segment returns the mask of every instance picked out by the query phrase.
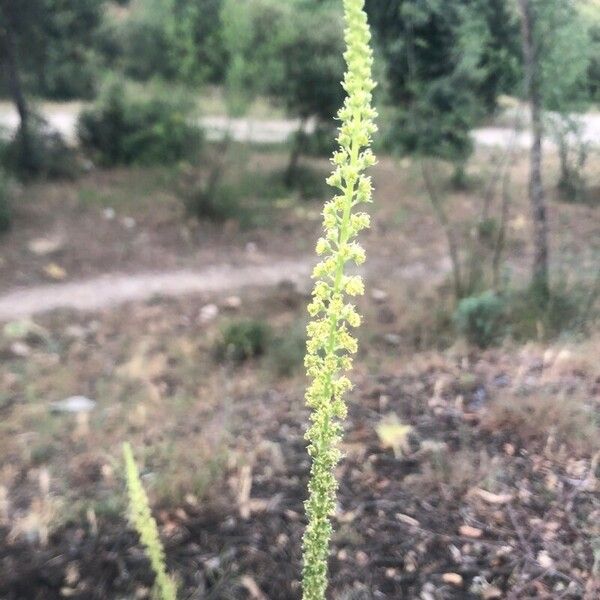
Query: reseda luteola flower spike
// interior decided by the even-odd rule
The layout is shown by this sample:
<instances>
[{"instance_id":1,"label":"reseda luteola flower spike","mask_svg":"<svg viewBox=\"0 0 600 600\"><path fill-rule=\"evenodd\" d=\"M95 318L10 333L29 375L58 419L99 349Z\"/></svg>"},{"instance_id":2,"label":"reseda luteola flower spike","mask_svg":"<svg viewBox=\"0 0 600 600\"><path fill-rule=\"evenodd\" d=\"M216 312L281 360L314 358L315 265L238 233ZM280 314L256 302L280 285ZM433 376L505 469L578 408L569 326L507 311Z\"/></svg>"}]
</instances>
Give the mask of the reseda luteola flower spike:
<instances>
[{"instance_id":1,"label":"reseda luteola flower spike","mask_svg":"<svg viewBox=\"0 0 600 600\"><path fill-rule=\"evenodd\" d=\"M123 448L126 480L128 489L130 518L137 532L144 547L152 569L155 575L155 594L158 600L176 600L177 591L175 581L167 574L164 549L160 540L158 526L151 513L148 498L140 480L139 474L130 444L124 443Z\"/></svg>"},{"instance_id":2,"label":"reseda luteola flower spike","mask_svg":"<svg viewBox=\"0 0 600 600\"><path fill-rule=\"evenodd\" d=\"M371 106L373 89L371 37L363 0L344 0L345 33L347 70L343 85L348 97L338 115L341 122L338 139L340 148L333 156L334 171L327 183L337 189L337 195L325 205L323 212L324 237L318 240L316 251L323 258L312 273L316 281L309 310L312 319L308 327L307 355L304 362L311 382L306 393L306 401L311 410L311 424L306 434L312 463L309 487L309 497L305 505L308 521L303 541L303 600L324 600L327 586L327 563L332 526L330 520L335 508L337 485L334 470L341 457L339 446L342 434L342 422L346 415L344 395L352 386L345 374L352 368L352 356L357 350L357 343L348 330L359 326L361 318L347 297L363 294L364 288L361 277L345 275L345 266L349 261L359 265L365 261L365 252L355 240L358 233L369 226L369 215L353 210L358 204L371 202L372 188L371 180L363 171L375 163L375 157L369 148L372 134L377 130L374 121L377 112Z\"/></svg>"}]
</instances>

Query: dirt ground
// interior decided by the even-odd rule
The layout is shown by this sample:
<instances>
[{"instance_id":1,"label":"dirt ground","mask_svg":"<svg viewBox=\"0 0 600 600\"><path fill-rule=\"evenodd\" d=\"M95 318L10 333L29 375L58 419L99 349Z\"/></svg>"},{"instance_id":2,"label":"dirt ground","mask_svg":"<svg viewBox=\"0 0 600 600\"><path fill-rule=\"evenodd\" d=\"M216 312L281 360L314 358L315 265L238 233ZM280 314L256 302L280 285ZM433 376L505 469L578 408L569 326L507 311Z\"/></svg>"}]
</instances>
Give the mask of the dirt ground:
<instances>
[{"instance_id":1,"label":"dirt ground","mask_svg":"<svg viewBox=\"0 0 600 600\"><path fill-rule=\"evenodd\" d=\"M300 597L300 543L308 463L303 436L307 415L302 400L304 383L298 349L277 346L238 366L220 361L214 350L227 324L243 318L268 323L276 340L301 340L308 289L283 275L279 284L202 292L171 299L159 294L86 313L63 308L5 328L0 336L0 595L1 600L148 598L153 580L137 538L126 523L120 447L124 440L132 443L165 540L170 571L178 578L183 598L287 600ZM332 599L493 599L557 598L593 600L600 597L600 582L592 572L600 563L600 446L600 376L600 335L519 344L511 341L491 350L476 350L459 341L438 342L436 306L449 278L444 237L431 214L415 165L383 157L373 174L378 189L373 228L364 240L370 257L367 294L359 305L366 318L349 407L331 561ZM283 198L261 207L263 217L252 228L187 220L173 191L176 175L170 169L91 172L80 180L23 188L14 230L0 241L0 294L15 288L86 281L110 273L134 274L200 268L216 264L246 266L278 259L303 260L309 255L319 230L319 203ZM600 220L595 206L551 200L554 270L569 278L594 276L600 249ZM507 255L512 278L527 276L529 256L524 160L515 162ZM477 205L491 158L485 153L474 162L475 190L451 194L452 218L459 222ZM94 400L92 410L75 414L55 410L56 402L78 394ZM410 427L395 447L382 433L386 422ZM253 159L268 169L282 164L279 157L264 152Z\"/></svg>"}]
</instances>

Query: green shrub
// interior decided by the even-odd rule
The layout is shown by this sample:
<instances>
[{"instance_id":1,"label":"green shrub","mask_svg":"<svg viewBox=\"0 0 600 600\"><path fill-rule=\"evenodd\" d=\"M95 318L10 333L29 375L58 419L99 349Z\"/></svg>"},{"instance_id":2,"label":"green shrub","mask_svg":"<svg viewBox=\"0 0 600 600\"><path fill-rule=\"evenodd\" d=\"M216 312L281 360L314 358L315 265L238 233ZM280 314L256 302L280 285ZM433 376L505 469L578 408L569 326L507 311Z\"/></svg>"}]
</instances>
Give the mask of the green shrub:
<instances>
[{"instance_id":1,"label":"green shrub","mask_svg":"<svg viewBox=\"0 0 600 600\"><path fill-rule=\"evenodd\" d=\"M490 291L463 299L454 314L454 323L458 330L470 342L484 348L500 341L502 337L509 335L517 341L532 339L550 339L565 333L584 333L595 324L598 317L598 309L597 304L599 295L598 284L594 290L588 285L581 284L568 287L563 283L553 287L549 297L542 297L534 287L510 291L504 296L500 296Z\"/></svg>"},{"instance_id":2,"label":"green shrub","mask_svg":"<svg viewBox=\"0 0 600 600\"><path fill-rule=\"evenodd\" d=\"M279 184L285 189L286 187L290 190L295 191L301 200L322 200L329 192L328 188L325 182L326 175L318 169L305 165L297 165L287 185L285 183L285 174L281 172L281 179L279 182L279 177L274 177L274 183Z\"/></svg>"},{"instance_id":3,"label":"green shrub","mask_svg":"<svg viewBox=\"0 0 600 600\"><path fill-rule=\"evenodd\" d=\"M50 179L72 178L77 174L78 166L74 151L68 145L60 134L50 128L44 119L35 114L30 116L27 132L27 137L20 128L8 143L4 144L0 149L0 162L5 169L20 179L25 180L37 177L44 177Z\"/></svg>"},{"instance_id":4,"label":"green shrub","mask_svg":"<svg viewBox=\"0 0 600 600\"><path fill-rule=\"evenodd\" d=\"M458 330L469 342L484 348L496 343L504 334L506 330L506 300L492 291L488 291L478 296L471 296L461 300L454 314L454 321Z\"/></svg>"},{"instance_id":5,"label":"green shrub","mask_svg":"<svg viewBox=\"0 0 600 600\"><path fill-rule=\"evenodd\" d=\"M204 219L218 223L242 217L243 211L240 205L240 188L231 182L221 180L212 185L200 183L187 187L180 193L186 207L188 214L200 220Z\"/></svg>"},{"instance_id":6,"label":"green shrub","mask_svg":"<svg viewBox=\"0 0 600 600\"><path fill-rule=\"evenodd\" d=\"M7 176L0 170L0 234L6 232L11 227L12 221L10 186Z\"/></svg>"},{"instance_id":7,"label":"green shrub","mask_svg":"<svg viewBox=\"0 0 600 600\"><path fill-rule=\"evenodd\" d=\"M215 350L216 357L220 360L228 360L236 363L240 363L252 358L258 357L264 355L268 348L271 335L270 327L264 322L257 320L243 320L230 323L223 328L220 339L218 341Z\"/></svg>"},{"instance_id":8,"label":"green shrub","mask_svg":"<svg viewBox=\"0 0 600 600\"><path fill-rule=\"evenodd\" d=\"M305 134L305 140L304 145L306 156L325 157L330 157L336 148L335 130L330 124L326 125L318 123L314 132L308 135Z\"/></svg>"},{"instance_id":9,"label":"green shrub","mask_svg":"<svg viewBox=\"0 0 600 600\"><path fill-rule=\"evenodd\" d=\"M274 203L278 200L288 200L296 196L314 198L317 189L323 194L323 184L317 182L315 172L311 170L304 180L298 183L298 190L288 190L285 184L283 171L278 170L271 172L248 171L239 157L223 159L226 164L214 164L206 173L199 173L196 167L191 170L186 170L181 178L178 193L189 215L201 220L207 220L220 223L230 220L236 220L242 228L266 224L273 215Z\"/></svg>"},{"instance_id":10,"label":"green shrub","mask_svg":"<svg viewBox=\"0 0 600 600\"><path fill-rule=\"evenodd\" d=\"M191 106L180 98L157 94L149 98L137 96L120 83L116 82L110 84L93 107L81 113L78 124L78 133L82 146L93 154L103 165L110 166L121 164L166 164L175 162L184 158L192 158L198 154L202 137L199 128L191 123Z\"/></svg>"},{"instance_id":11,"label":"green shrub","mask_svg":"<svg viewBox=\"0 0 600 600\"><path fill-rule=\"evenodd\" d=\"M286 331L275 336L272 341L269 347L268 363L271 371L278 377L290 377L300 370L303 364L306 347L306 324L302 322L293 325Z\"/></svg>"},{"instance_id":12,"label":"green shrub","mask_svg":"<svg viewBox=\"0 0 600 600\"><path fill-rule=\"evenodd\" d=\"M512 336L517 340L536 339L549 339L566 332L576 333L585 329L587 323L591 323L594 319L594 308L598 295L597 291L583 285L568 287L563 283L552 287L549 298L541 298L535 288L529 288L513 294L510 301L510 320Z\"/></svg>"}]
</instances>

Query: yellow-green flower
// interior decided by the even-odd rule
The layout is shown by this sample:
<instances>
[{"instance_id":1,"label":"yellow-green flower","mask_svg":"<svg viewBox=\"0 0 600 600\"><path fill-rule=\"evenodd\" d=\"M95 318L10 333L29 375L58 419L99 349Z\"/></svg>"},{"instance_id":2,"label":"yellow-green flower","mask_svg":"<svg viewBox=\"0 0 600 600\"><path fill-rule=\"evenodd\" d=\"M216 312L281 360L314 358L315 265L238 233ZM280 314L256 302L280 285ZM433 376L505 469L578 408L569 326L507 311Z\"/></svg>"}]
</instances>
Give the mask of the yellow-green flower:
<instances>
[{"instance_id":1,"label":"yellow-green flower","mask_svg":"<svg viewBox=\"0 0 600 600\"><path fill-rule=\"evenodd\" d=\"M123 447L126 479L129 497L130 520L138 533L145 550L155 576L155 589L157 597L161 600L176 600L176 586L174 580L167 574L164 550L160 538L157 524L152 516L147 495L141 483L138 471L130 444L126 443Z\"/></svg>"},{"instance_id":2,"label":"yellow-green flower","mask_svg":"<svg viewBox=\"0 0 600 600\"><path fill-rule=\"evenodd\" d=\"M337 487L334 470L341 456L338 446L342 435L341 421L346 417L345 393L351 388L351 381L343 374L352 368L352 356L359 348L350 330L360 325L360 316L347 298L365 293L361 277L345 275L346 263L363 264L366 253L355 240L358 233L370 225L368 214L354 211L357 205L371 201L372 189L371 179L363 172L375 163L375 158L369 147L376 128L374 121L376 113L372 106L372 92L375 86L371 73L373 59L370 44L370 32L364 8L364 0L344 0L345 30L347 72L343 84L348 96L338 115L341 122L338 139L340 149L333 154L334 171L327 182L337 190L335 197L325 204L323 211L324 236L317 242L316 252L322 258L312 273L316 280L311 304L307 307L312 320L308 327L307 355L304 362L311 381L306 393L306 401L311 410L311 424L306 435L309 442L308 451L312 459L309 495L306 506L308 522L303 541L303 600L324 600L327 586L327 562Z\"/></svg>"}]
</instances>

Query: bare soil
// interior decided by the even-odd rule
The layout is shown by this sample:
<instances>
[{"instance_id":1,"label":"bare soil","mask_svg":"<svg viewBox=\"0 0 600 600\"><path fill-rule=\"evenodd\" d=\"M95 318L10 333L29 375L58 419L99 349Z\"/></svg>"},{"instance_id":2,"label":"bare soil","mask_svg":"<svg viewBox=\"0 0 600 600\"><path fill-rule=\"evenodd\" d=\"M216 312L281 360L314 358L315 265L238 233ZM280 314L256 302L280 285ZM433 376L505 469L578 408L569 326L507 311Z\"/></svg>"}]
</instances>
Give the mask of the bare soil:
<instances>
[{"instance_id":1,"label":"bare soil","mask_svg":"<svg viewBox=\"0 0 600 600\"><path fill-rule=\"evenodd\" d=\"M126 523L120 445L131 440L165 540L170 570L178 577L183 599L299 599L300 545L308 463L303 436L306 420L301 367L289 377L277 373L272 352L235 367L218 360L213 349L228 322L244 318L268 322L276 335L290 339L305 318L306 287L286 281L310 253L319 229L319 202L275 202L264 224L243 231L233 223L218 225L187 220L173 191L173 173L158 170L94 172L75 182L37 185L23 189L14 230L0 241L0 306L23 304L29 296L55 310L36 316L34 328L19 335L0 334L0 599L5 600L150 598L152 576L137 539ZM414 165L383 158L375 171L378 196L373 227L365 241L370 258L368 294L359 304L366 319L349 406L331 562L331 599L595 599L600 596L599 579L592 574L600 536L599 440L600 404L599 338L596 331L588 339L514 344L482 352L451 340L438 349L436 323L448 272L443 234L432 217ZM600 241L597 207L551 202L555 273L595 275ZM529 256L525 164L515 164L508 251L512 276L528 274ZM413 429L397 454L377 434L379 424L392 414ZM53 413L52 402L81 393L98 403L88 416ZM457 224L480 202L480 182L473 190L448 196ZM66 309L46 300L56 294L74 297L74 290L93 291L94 301ZM180 273L214 273L219 286L181 285ZM115 275L138 281L135 294L118 299ZM44 255L31 251L31 240L59 237L55 250ZM280 156L260 155L254 159L269 168L283 164ZM490 159L486 154L473 165L481 177Z\"/></svg>"}]
</instances>

